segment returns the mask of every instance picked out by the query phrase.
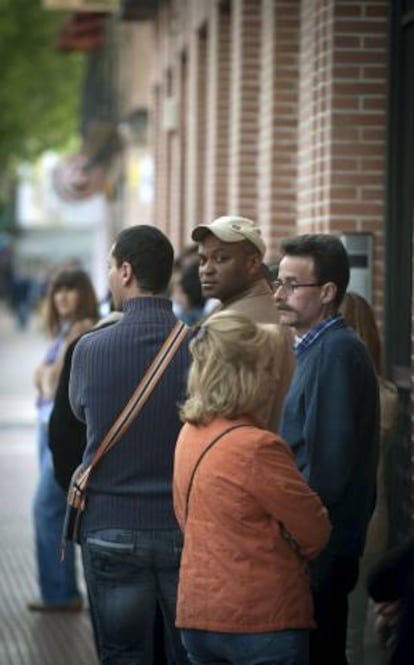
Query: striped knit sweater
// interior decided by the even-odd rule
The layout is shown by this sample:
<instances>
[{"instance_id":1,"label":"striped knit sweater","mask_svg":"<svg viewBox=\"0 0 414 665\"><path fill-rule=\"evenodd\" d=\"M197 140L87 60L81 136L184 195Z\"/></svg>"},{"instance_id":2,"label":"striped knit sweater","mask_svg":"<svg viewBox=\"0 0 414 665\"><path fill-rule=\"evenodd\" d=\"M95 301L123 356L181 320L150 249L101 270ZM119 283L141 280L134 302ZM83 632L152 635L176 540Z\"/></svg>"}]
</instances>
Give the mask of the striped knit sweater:
<instances>
[{"instance_id":1,"label":"striped knit sweater","mask_svg":"<svg viewBox=\"0 0 414 665\"><path fill-rule=\"evenodd\" d=\"M186 341L180 348L136 420L118 444L104 456L90 477L83 526L84 531L103 528L154 529L177 528L173 511L171 487L174 448L180 428L177 406L184 398L189 360L188 345ZM81 338L74 351L69 389L70 402L75 415L87 425L87 444L83 459L84 468L89 464L99 444L130 397L158 350L177 321L173 313L170 300L159 297L137 297L124 303L124 316L117 324Z\"/></svg>"}]
</instances>

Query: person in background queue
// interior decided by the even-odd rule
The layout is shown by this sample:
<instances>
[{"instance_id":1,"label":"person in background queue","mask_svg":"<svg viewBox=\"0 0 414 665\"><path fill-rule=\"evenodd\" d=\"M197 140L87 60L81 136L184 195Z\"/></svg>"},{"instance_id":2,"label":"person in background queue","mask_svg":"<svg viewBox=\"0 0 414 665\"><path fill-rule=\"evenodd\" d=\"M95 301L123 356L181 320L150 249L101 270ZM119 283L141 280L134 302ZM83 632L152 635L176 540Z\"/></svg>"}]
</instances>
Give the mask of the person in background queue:
<instances>
[{"instance_id":1,"label":"person in background queue","mask_svg":"<svg viewBox=\"0 0 414 665\"><path fill-rule=\"evenodd\" d=\"M69 546L65 562L60 562L60 543L66 507L66 496L55 479L51 454L49 447L48 427L56 390L63 365L66 349L74 339L84 332L92 328L97 318L97 299L91 280L87 273L79 269L59 271L52 280L46 299L45 317L47 330L52 339L43 361L37 368L35 374L35 385L37 390L39 459L39 478L34 499L33 510L36 552L40 597L28 603L28 610L42 612L65 611L69 612L80 611L83 605L76 576L75 561L73 546Z\"/></svg>"},{"instance_id":2,"label":"person in background queue","mask_svg":"<svg viewBox=\"0 0 414 665\"><path fill-rule=\"evenodd\" d=\"M365 344L373 360L379 384L380 408L380 441L379 460L377 472L377 496L375 509L370 521L363 555L361 559L358 582L349 599L349 609L347 643L347 655L350 665L364 665L364 636L367 619L372 617L368 605L369 596L366 587L366 577L369 570L381 557L388 547L389 537L389 518L388 509L389 499L385 479L385 468L394 442L398 411L398 394L397 387L382 376L382 359L380 335L372 306L358 293L348 291L341 304L340 311L347 323L354 329Z\"/></svg>"}]
</instances>

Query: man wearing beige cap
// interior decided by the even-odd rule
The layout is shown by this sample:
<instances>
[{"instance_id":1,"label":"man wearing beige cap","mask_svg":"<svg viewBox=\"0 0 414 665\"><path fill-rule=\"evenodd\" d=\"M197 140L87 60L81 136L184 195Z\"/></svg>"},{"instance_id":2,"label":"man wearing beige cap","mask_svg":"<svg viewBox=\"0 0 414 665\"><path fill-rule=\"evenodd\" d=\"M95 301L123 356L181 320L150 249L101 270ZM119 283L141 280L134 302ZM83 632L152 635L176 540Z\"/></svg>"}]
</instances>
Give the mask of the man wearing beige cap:
<instances>
[{"instance_id":1,"label":"man wearing beige cap","mask_svg":"<svg viewBox=\"0 0 414 665\"><path fill-rule=\"evenodd\" d=\"M214 311L230 309L246 315L256 323L278 325L278 313L274 305L272 291L264 275L263 259L266 247L259 228L252 220L238 216L221 216L209 224L201 224L195 227L191 237L198 244L199 264L199 274L203 295L207 298L216 298L221 302ZM290 332L284 327L280 326L281 353L280 378L278 384L276 401L268 425L275 432L278 426L282 401L289 387L295 364L293 353L291 349L292 341Z\"/></svg>"}]
</instances>

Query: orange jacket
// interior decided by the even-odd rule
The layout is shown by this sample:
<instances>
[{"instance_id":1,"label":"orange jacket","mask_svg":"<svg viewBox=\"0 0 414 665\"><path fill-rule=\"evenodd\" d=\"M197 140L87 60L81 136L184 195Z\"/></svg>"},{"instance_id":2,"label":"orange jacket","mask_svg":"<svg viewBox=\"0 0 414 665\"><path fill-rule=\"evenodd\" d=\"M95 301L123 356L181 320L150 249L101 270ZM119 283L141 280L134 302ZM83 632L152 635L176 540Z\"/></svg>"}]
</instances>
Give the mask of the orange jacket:
<instances>
[{"instance_id":1,"label":"orange jacket","mask_svg":"<svg viewBox=\"0 0 414 665\"><path fill-rule=\"evenodd\" d=\"M313 611L306 560L315 557L329 540L330 526L326 511L318 497L308 486L296 468L290 450L275 434L258 428L248 417L233 421L217 419L207 426L184 425L179 436L176 449L173 487L175 512L184 534L184 541L179 580L176 623L177 627L229 632L261 632L294 628L310 628L314 626ZM201 453L218 434L234 424L248 424L224 436L206 454L196 472L190 496L187 521L185 517L185 505L191 473Z\"/></svg>"}]
</instances>

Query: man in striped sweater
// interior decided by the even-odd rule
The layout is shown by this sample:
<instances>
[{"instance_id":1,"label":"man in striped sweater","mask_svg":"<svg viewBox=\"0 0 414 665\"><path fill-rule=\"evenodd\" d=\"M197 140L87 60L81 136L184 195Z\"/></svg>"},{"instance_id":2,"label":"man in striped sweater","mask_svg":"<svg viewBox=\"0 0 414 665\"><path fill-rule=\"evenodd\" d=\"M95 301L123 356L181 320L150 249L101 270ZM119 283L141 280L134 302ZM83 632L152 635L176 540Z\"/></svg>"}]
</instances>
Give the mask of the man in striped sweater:
<instances>
[{"instance_id":1,"label":"man in striped sweater","mask_svg":"<svg viewBox=\"0 0 414 665\"><path fill-rule=\"evenodd\" d=\"M116 446L104 455L92 473L87 488L86 507L82 519L81 548L92 616L101 662L126 665L146 665L152 662L151 639L156 603L161 605L170 641L168 649L174 662L184 665L188 662L174 626L176 595L182 538L173 513L171 487L174 448L180 426L176 405L184 399L189 358L186 340L178 350L138 416ZM83 459L84 469L90 464L98 446L129 399L159 349L177 322L170 302L165 296L173 265L173 248L163 233L154 227L142 225L122 230L112 248L109 257L109 281L115 304L123 313L122 319L113 325L80 338L73 355L69 391L72 410L87 425L87 444Z\"/></svg>"}]
</instances>

